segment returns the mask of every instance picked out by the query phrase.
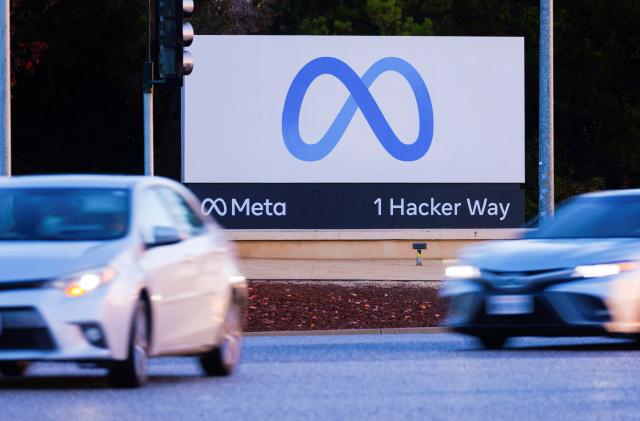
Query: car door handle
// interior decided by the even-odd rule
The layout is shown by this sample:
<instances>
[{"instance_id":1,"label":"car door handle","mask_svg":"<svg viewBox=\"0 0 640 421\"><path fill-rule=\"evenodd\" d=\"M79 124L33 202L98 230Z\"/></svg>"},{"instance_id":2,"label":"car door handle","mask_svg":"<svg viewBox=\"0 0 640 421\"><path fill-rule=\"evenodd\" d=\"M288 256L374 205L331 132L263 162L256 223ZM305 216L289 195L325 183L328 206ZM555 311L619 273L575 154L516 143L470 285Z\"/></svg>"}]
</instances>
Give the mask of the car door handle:
<instances>
[{"instance_id":1,"label":"car door handle","mask_svg":"<svg viewBox=\"0 0 640 421\"><path fill-rule=\"evenodd\" d=\"M197 257L193 255L186 255L183 259L183 263L194 263L197 259Z\"/></svg>"}]
</instances>

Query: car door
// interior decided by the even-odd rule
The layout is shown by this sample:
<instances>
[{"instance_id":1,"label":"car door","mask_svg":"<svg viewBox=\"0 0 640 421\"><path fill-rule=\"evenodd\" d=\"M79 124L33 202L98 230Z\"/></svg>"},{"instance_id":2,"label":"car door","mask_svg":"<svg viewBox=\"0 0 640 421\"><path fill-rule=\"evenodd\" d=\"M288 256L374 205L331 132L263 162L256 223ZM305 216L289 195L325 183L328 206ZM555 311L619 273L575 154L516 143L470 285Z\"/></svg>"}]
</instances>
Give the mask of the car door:
<instances>
[{"instance_id":1,"label":"car door","mask_svg":"<svg viewBox=\"0 0 640 421\"><path fill-rule=\"evenodd\" d=\"M193 292L189 282L198 271L196 260L193 256L189 233L185 232L173 214L157 187L149 187L142 192L138 216L142 230L142 236L147 247L139 263L146 276L146 280L151 296L153 316L152 324L154 353L169 352L189 345L188 334L188 327L191 322L191 299ZM172 228L180 232L182 240L172 244L154 246L154 229L159 227Z\"/></svg>"},{"instance_id":2,"label":"car door","mask_svg":"<svg viewBox=\"0 0 640 421\"><path fill-rule=\"evenodd\" d=\"M180 192L168 187L160 187L159 192L170 212L177 222L179 228L187 237L183 244L191 261L190 270L182 273L180 279L183 291L182 297L188 305L189 311L180 329L182 333L185 346L193 346L210 345L215 341L216 327L221 322L223 306L220 302L228 285L224 280L221 268L216 259L226 250L218 246L203 220Z\"/></svg>"}]
</instances>

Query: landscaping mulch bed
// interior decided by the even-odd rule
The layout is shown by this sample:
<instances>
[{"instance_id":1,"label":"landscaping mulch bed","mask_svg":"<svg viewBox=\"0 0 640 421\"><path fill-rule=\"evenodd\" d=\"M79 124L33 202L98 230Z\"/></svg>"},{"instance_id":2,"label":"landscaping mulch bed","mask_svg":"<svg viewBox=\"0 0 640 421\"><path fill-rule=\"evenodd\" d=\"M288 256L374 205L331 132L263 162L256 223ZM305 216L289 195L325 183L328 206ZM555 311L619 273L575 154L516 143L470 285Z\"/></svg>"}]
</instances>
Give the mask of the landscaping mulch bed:
<instances>
[{"instance_id":1,"label":"landscaping mulch bed","mask_svg":"<svg viewBox=\"0 0 640 421\"><path fill-rule=\"evenodd\" d=\"M253 280L248 283L249 296L247 317L245 330L251 332L337 329L428 327L437 326L442 322L446 312L446 304L437 298L438 282L422 281L393 282L387 281L268 281Z\"/></svg>"}]
</instances>

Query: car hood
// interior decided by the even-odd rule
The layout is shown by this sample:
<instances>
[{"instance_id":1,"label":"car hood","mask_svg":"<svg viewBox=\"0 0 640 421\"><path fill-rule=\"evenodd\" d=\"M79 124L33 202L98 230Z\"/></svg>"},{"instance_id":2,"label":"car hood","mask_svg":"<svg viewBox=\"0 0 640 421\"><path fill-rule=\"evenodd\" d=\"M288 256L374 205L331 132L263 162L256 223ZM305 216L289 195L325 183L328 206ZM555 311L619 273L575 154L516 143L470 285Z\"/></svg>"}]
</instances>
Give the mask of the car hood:
<instances>
[{"instance_id":1,"label":"car hood","mask_svg":"<svg viewBox=\"0 0 640 421\"><path fill-rule=\"evenodd\" d=\"M122 240L103 242L28 242L6 241L0 242L0 282L16 282L23 281L53 279L76 272L99 267L106 265L127 247L127 242Z\"/></svg>"},{"instance_id":2,"label":"car hood","mask_svg":"<svg viewBox=\"0 0 640 421\"><path fill-rule=\"evenodd\" d=\"M491 242L465 249L460 256L460 260L486 270L510 272L537 271L570 268L581 265L607 263L640 259L640 239L528 239Z\"/></svg>"}]
</instances>

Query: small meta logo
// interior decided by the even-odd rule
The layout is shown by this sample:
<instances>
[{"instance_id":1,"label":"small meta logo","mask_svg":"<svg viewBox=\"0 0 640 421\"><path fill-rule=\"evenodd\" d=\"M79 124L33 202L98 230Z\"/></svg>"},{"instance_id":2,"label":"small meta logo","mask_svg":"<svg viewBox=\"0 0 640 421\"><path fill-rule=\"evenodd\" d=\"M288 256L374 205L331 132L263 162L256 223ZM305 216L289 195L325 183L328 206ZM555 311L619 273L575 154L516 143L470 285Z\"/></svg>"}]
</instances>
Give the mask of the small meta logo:
<instances>
[{"instance_id":1,"label":"small meta logo","mask_svg":"<svg viewBox=\"0 0 640 421\"><path fill-rule=\"evenodd\" d=\"M295 77L286 96L282 117L282 132L285 145L293 156L303 161L318 161L326 157L339 142L355 113L359 108L374 133L386 151L395 158L401 161L415 161L423 157L430 148L434 131L433 110L428 89L417 70L405 60L394 57L383 58L372 65L361 78L343 61L332 57L320 57L306 64ZM419 118L419 132L416 140L410 144L403 143L396 135L388 123L370 92L369 88L378 77L388 71L395 71L406 79L414 93L417 105ZM342 82L351 94L326 133L317 143L311 144L305 142L300 135L299 119L303 101L308 88L316 78L324 74L332 75Z\"/></svg>"}]
</instances>

